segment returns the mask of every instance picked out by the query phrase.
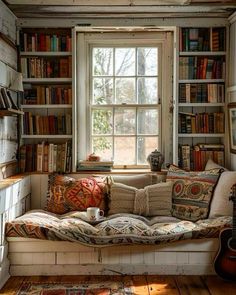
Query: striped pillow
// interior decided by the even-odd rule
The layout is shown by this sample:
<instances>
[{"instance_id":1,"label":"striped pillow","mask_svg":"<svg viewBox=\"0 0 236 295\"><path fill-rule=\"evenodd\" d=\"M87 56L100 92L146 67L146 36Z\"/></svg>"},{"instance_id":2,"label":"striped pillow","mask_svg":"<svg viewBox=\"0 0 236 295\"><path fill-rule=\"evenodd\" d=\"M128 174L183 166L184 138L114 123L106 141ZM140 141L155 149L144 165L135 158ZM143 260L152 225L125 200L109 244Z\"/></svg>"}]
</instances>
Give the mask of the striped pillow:
<instances>
[{"instance_id":1,"label":"striped pillow","mask_svg":"<svg viewBox=\"0 0 236 295\"><path fill-rule=\"evenodd\" d=\"M146 216L171 216L172 200L172 182L164 182L156 184L147 186L142 189L138 189L134 187L119 183L112 183L109 198L110 199L109 206L109 210L108 214L129 213Z\"/></svg>"}]
</instances>

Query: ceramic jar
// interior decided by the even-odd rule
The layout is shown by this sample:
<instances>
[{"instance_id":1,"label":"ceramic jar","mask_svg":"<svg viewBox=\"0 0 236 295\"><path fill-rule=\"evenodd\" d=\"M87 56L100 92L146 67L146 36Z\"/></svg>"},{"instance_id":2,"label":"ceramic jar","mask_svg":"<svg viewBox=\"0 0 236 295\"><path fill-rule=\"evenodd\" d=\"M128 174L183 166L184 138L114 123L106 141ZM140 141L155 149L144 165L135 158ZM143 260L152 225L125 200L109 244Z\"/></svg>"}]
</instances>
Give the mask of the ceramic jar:
<instances>
[{"instance_id":1,"label":"ceramic jar","mask_svg":"<svg viewBox=\"0 0 236 295\"><path fill-rule=\"evenodd\" d=\"M150 165L151 171L161 171L161 168L164 161L164 157L156 148L155 151L152 152L148 155L147 160Z\"/></svg>"}]
</instances>

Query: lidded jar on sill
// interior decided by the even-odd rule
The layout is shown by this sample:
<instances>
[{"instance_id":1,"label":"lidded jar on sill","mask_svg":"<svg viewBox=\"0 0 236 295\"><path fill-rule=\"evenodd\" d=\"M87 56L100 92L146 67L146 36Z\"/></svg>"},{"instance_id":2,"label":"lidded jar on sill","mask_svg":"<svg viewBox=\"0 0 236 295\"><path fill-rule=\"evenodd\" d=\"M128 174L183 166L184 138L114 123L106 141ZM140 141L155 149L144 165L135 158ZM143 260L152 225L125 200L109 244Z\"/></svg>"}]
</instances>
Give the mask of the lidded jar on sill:
<instances>
[{"instance_id":1,"label":"lidded jar on sill","mask_svg":"<svg viewBox=\"0 0 236 295\"><path fill-rule=\"evenodd\" d=\"M151 171L161 171L161 168L164 161L164 156L156 149L148 155L147 160L150 165Z\"/></svg>"}]
</instances>

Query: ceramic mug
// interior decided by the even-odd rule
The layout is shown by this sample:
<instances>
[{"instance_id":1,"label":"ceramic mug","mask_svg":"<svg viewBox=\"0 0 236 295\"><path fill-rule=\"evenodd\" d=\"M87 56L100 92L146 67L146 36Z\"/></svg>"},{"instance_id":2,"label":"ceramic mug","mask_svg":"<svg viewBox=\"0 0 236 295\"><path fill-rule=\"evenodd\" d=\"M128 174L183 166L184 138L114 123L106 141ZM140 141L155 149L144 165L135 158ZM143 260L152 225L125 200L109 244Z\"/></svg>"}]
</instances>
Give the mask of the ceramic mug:
<instances>
[{"instance_id":1,"label":"ceramic mug","mask_svg":"<svg viewBox=\"0 0 236 295\"><path fill-rule=\"evenodd\" d=\"M104 216L104 211L97 207L91 207L87 208L87 219L90 221L96 221L100 219L100 218Z\"/></svg>"}]
</instances>

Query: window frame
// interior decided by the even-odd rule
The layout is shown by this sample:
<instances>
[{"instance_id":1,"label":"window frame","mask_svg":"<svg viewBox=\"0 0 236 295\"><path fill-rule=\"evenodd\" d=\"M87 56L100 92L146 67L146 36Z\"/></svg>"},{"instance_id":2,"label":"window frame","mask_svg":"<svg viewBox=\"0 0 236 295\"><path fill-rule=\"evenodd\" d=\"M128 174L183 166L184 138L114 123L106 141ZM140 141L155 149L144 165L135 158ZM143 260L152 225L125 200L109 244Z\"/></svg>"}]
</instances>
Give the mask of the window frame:
<instances>
[{"instance_id":1,"label":"window frame","mask_svg":"<svg viewBox=\"0 0 236 295\"><path fill-rule=\"evenodd\" d=\"M140 47L151 46L159 47L159 54L162 54L162 58L157 60L160 62L160 84L158 80L159 120L160 132L158 136L160 150L164 153L164 147L168 139L163 140L163 134L165 134L165 130L170 130L170 119L164 121L162 117L167 117L162 113L169 109L169 104L172 99L172 77L173 41L173 32L131 32L127 28L127 32L105 33L96 32L96 33L77 32L76 39L76 75L75 96L76 116L75 114L76 135L75 152L77 161L86 159L87 155L92 152L90 149L91 143L91 139L89 135L91 131L92 126L91 122L90 101L91 82L89 78L92 63L89 62L89 55L93 46L97 46L106 47L114 41L117 46L126 47L122 44L127 43L130 48L133 44ZM148 164L146 165L130 166L122 165L118 168L147 168ZM167 162L171 155L171 146L167 150ZM173 132L170 137L173 142ZM158 105L149 105L155 108ZM164 96L168 97L164 102ZM164 80L170 83L163 83Z\"/></svg>"}]
</instances>

